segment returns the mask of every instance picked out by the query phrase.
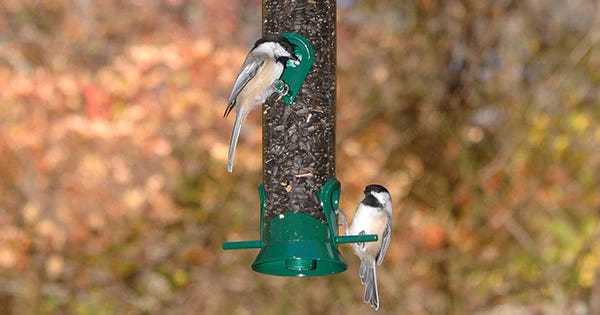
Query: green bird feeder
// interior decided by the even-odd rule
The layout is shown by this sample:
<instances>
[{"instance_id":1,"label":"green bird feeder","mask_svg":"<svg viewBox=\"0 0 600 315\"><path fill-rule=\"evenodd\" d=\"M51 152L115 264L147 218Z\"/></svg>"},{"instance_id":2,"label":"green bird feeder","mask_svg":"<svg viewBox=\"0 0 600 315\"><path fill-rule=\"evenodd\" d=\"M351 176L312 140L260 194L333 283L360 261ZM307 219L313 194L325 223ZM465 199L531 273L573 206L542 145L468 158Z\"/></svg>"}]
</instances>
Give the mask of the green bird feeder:
<instances>
[{"instance_id":1,"label":"green bird feeder","mask_svg":"<svg viewBox=\"0 0 600 315\"><path fill-rule=\"evenodd\" d=\"M263 185L259 185L259 196L261 204L260 240L232 242L223 242L223 250L236 249L261 248L260 252L252 265L252 269L260 273L281 276L303 277L332 275L346 270L347 266L337 248L338 244L360 242L371 242L377 240L377 235L371 234L365 235L343 236L338 235L338 224L336 212L338 205L340 193L340 182L334 178L326 182L322 189L316 192L327 220L327 225L312 216L298 212L285 212L273 218L265 224L265 213L266 193Z\"/></svg>"},{"instance_id":2,"label":"green bird feeder","mask_svg":"<svg viewBox=\"0 0 600 315\"><path fill-rule=\"evenodd\" d=\"M333 106L335 95L335 87L330 80L324 84L318 79L335 80L335 52L335 32L327 32L320 35L314 32L305 32L309 37L324 41L317 47L322 55L311 82L305 81L315 61L315 53L309 40L297 33L289 32L281 34L294 45L299 62L288 61L285 70L275 85L284 103L289 105L294 103L303 84L307 83L300 106L310 108L305 99L319 100L316 105L325 108L312 114L315 128L323 132L312 131L313 138L305 139L312 149L321 151L310 153L315 160L314 181L324 183L305 191L308 195L315 193L321 204L310 205L313 209L300 208L295 204L278 206L277 213L266 219L267 193L264 184L259 185L260 213L260 240L226 242L222 245L225 250L256 248L260 250L252 266L256 272L278 276L304 277L332 275L346 270L347 266L337 248L339 244L377 241L377 235L338 236L338 218L336 214L339 204L341 186L338 180L334 177L332 168L325 168L334 163L331 158L334 154L334 138L325 136L335 130L330 122L335 120L335 115L324 107ZM335 2L325 1L315 5L315 10L305 10L293 16L298 19L304 17L302 25L310 21L322 21L325 16L335 31ZM264 33L274 33L274 18L281 22L286 22L282 14L275 14L284 8L272 2L264 2ZM272 139L281 139L282 133L273 131L275 124L273 119L281 116L263 118L263 136ZM298 157L295 153L284 157L281 153L276 157L278 166L289 170L289 160ZM263 141L263 170L274 165L264 161L267 154L264 148L273 145L271 141ZM283 112L282 107L272 107L267 116ZM306 129L296 130L296 135L306 137L309 125ZM319 210L324 211L318 219L310 215L316 213L320 215ZM269 184L273 185L273 179L266 176ZM328 96L320 100L316 95ZM273 198L282 196L274 193ZM278 123L286 124L278 119ZM271 157L270 161L276 161Z\"/></svg>"}]
</instances>

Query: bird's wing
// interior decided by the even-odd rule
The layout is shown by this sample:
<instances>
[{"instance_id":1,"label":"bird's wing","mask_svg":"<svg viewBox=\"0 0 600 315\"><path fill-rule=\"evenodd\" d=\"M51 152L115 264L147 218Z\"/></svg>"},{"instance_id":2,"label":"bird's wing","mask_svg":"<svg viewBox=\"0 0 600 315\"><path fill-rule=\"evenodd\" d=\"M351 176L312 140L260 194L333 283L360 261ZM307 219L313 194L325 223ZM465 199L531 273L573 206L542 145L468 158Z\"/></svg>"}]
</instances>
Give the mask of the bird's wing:
<instances>
[{"instance_id":1,"label":"bird's wing","mask_svg":"<svg viewBox=\"0 0 600 315\"><path fill-rule=\"evenodd\" d=\"M225 118L235 106L236 100L239 94L242 90L253 77L257 74L260 69L264 64L265 58L258 58L261 56L254 54L250 53L244 62L233 86L231 94L228 101L228 105L224 114Z\"/></svg>"},{"instance_id":2,"label":"bird's wing","mask_svg":"<svg viewBox=\"0 0 600 315\"><path fill-rule=\"evenodd\" d=\"M382 234L382 240L381 249L376 258L376 261L379 266L382 263L386 253L389 246L391 235L391 218L389 218L388 223L383 233Z\"/></svg>"}]
</instances>

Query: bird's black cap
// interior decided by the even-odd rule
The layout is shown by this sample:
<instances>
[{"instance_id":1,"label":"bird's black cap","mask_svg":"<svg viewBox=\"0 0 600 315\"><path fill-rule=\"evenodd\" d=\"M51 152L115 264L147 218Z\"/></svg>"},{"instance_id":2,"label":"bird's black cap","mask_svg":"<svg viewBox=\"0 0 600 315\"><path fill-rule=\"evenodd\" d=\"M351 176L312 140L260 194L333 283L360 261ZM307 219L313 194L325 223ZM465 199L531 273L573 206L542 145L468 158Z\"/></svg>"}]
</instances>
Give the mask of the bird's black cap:
<instances>
[{"instance_id":1,"label":"bird's black cap","mask_svg":"<svg viewBox=\"0 0 600 315\"><path fill-rule=\"evenodd\" d=\"M377 192L382 193L380 192L385 192L389 194L389 191L384 187L380 185L375 184L371 184L367 186L366 187L364 193L364 194L368 194L371 192Z\"/></svg>"},{"instance_id":2,"label":"bird's black cap","mask_svg":"<svg viewBox=\"0 0 600 315\"><path fill-rule=\"evenodd\" d=\"M294 55L294 51L295 47L294 46L288 39L283 36L276 34L268 34L270 35L266 35L255 42L254 47L255 48L259 45L266 42L275 42L279 44L287 51L291 54Z\"/></svg>"}]
</instances>

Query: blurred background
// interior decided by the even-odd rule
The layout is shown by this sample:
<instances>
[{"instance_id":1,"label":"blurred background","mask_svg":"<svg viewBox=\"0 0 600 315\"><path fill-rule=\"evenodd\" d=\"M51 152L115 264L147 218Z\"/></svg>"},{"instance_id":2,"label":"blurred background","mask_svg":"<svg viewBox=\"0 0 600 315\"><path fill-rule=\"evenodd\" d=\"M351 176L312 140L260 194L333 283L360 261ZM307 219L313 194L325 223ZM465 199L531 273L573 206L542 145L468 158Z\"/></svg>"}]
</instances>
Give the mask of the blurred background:
<instances>
[{"instance_id":1,"label":"blurred background","mask_svg":"<svg viewBox=\"0 0 600 315\"><path fill-rule=\"evenodd\" d=\"M258 238L259 213L257 187L261 180L261 123L258 111L246 121L233 174L226 173L226 155L233 119L222 119L229 91L249 47L261 34L261 1L171 0L4 0L0 2L0 314L364 314L372 311L362 300L363 288L358 278L358 261L347 244L339 247L350 269L335 276L300 279L260 275L249 269L257 250L222 251L222 241ZM600 194L597 189L600 178L600 3L589 0L555 1L338 0L337 178L342 182L341 208L351 215L361 199L362 187L373 182L388 186L394 198L393 240L383 265L378 268L381 314L600 314Z\"/></svg>"}]
</instances>

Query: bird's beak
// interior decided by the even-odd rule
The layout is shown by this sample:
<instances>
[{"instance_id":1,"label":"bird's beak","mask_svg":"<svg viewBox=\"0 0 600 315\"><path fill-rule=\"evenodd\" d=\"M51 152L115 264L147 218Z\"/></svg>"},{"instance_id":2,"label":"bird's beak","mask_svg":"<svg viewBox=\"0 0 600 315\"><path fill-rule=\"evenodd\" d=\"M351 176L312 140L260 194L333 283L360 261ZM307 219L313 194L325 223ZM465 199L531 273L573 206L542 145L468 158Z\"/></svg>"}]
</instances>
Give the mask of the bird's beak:
<instances>
[{"instance_id":1,"label":"bird's beak","mask_svg":"<svg viewBox=\"0 0 600 315\"><path fill-rule=\"evenodd\" d=\"M300 64L300 60L295 54L291 54L290 59L295 66L299 65Z\"/></svg>"}]
</instances>

